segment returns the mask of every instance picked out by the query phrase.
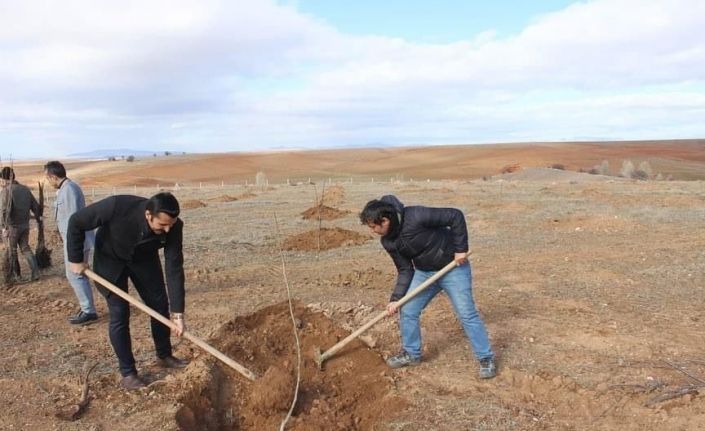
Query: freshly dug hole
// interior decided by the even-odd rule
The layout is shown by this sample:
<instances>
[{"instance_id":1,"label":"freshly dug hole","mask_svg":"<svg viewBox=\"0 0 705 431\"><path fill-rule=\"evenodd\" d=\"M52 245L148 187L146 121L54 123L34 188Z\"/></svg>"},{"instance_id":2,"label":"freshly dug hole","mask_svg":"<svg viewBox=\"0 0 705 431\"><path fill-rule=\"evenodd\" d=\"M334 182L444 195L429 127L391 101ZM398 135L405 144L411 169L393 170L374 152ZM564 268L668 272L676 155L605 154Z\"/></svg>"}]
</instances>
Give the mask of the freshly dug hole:
<instances>
[{"instance_id":1,"label":"freshly dug hole","mask_svg":"<svg viewBox=\"0 0 705 431\"><path fill-rule=\"evenodd\" d=\"M197 364L188 368L184 380L187 384L179 399L182 404L176 415L177 422L183 430L254 430L277 429L287 413L294 394L297 361L294 336L287 303L281 303L263 309L251 315L238 317L224 324L211 340L216 347L260 376L256 381L250 382L236 372L210 358L200 357ZM380 355L355 340L334 357L325 362L325 371L319 370L313 359L314 347L326 350L348 334L323 315L296 303L295 316L302 323L299 332L302 351L301 380L298 399L287 429L296 430L368 430L379 424L391 421L395 412L400 412L405 405L404 401L394 394L391 376Z\"/></svg>"}]
</instances>

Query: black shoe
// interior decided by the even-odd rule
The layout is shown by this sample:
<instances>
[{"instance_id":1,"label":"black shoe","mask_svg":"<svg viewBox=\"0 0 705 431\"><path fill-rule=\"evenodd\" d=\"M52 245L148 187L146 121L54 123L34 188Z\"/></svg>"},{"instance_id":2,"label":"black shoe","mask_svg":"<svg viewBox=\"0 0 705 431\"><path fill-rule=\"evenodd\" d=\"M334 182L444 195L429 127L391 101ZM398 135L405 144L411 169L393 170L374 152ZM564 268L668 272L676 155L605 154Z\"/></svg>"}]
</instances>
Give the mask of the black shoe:
<instances>
[{"instance_id":1,"label":"black shoe","mask_svg":"<svg viewBox=\"0 0 705 431\"><path fill-rule=\"evenodd\" d=\"M488 379L496 377L496 367L494 359L491 357L489 358L484 358L480 360L480 364L479 377L482 379Z\"/></svg>"},{"instance_id":2,"label":"black shoe","mask_svg":"<svg viewBox=\"0 0 705 431\"><path fill-rule=\"evenodd\" d=\"M388 358L385 362L392 368L400 368L408 366L415 366L421 363L421 358L414 357L407 353L406 351L402 350L401 352L395 355Z\"/></svg>"},{"instance_id":3,"label":"black shoe","mask_svg":"<svg viewBox=\"0 0 705 431\"><path fill-rule=\"evenodd\" d=\"M126 389L131 390L138 390L142 388L146 387L145 382L135 373L123 377L121 381L121 386Z\"/></svg>"},{"instance_id":4,"label":"black shoe","mask_svg":"<svg viewBox=\"0 0 705 431\"><path fill-rule=\"evenodd\" d=\"M73 316L68 319L69 323L76 325L86 325L94 322L98 320L98 317L96 313L84 313L83 311L79 311L77 315Z\"/></svg>"},{"instance_id":5,"label":"black shoe","mask_svg":"<svg viewBox=\"0 0 705 431\"><path fill-rule=\"evenodd\" d=\"M170 355L166 357L157 359L157 365L163 368L167 368L176 369L185 368L189 364L189 360L182 360Z\"/></svg>"}]
</instances>

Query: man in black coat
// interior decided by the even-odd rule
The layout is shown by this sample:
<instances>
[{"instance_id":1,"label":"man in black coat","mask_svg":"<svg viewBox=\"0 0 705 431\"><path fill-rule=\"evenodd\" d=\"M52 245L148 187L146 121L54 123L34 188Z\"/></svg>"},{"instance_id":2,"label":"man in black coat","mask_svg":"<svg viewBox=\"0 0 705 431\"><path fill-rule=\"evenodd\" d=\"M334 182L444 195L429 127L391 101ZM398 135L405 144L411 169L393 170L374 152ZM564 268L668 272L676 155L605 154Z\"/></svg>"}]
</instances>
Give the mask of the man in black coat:
<instances>
[{"instance_id":1,"label":"man in black coat","mask_svg":"<svg viewBox=\"0 0 705 431\"><path fill-rule=\"evenodd\" d=\"M173 195L163 192L148 199L136 196L121 195L105 198L74 213L69 220L67 235L67 252L71 270L80 274L87 268L83 257L85 232L97 229L93 263L94 271L124 291L128 291L128 278L132 282L145 304L174 322L178 328L175 335L180 336L184 330L184 279L182 246L183 223L179 218L179 203ZM96 283L97 290L106 298L110 316L109 335L112 346L117 356L122 379L121 384L128 389L137 389L147 386L138 375L132 350L129 323L130 310L129 303ZM173 357L169 328L156 320L151 318L151 329L159 365L168 368L184 368L188 362ZM158 250L164 248L166 286Z\"/></svg>"},{"instance_id":2,"label":"man in black coat","mask_svg":"<svg viewBox=\"0 0 705 431\"><path fill-rule=\"evenodd\" d=\"M479 378L493 378L496 374L494 356L484 324L476 308L472 294L472 282L471 269L468 260L468 235L464 214L455 208L433 208L421 206L405 207L395 196L387 195L378 200L369 201L360 214L361 222L369 227L372 232L381 236L381 243L393 260L398 272L397 281L387 308L390 315L400 311L400 325L402 344L402 352L387 359L387 364L393 368L416 365L421 361L422 347L420 325L420 316L424 309L439 292L444 291L451 302L480 365ZM453 260L459 265L400 308L398 302L407 292L412 291Z\"/></svg>"}]
</instances>

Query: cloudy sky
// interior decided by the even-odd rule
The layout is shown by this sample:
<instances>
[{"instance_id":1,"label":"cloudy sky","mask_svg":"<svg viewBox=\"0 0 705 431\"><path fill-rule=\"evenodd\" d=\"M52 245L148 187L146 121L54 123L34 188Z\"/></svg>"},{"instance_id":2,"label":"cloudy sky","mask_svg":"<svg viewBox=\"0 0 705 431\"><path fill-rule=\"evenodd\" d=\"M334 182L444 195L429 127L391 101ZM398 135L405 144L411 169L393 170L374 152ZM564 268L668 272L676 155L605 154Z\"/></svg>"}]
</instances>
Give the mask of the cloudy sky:
<instances>
[{"instance_id":1,"label":"cloudy sky","mask_svg":"<svg viewBox=\"0 0 705 431\"><path fill-rule=\"evenodd\" d=\"M95 149L124 148L152 151L209 152L359 146L425 145L560 140L705 138L705 1L697 0L498 1L488 6L485 1L321 0L276 1L200 0L114 1L82 0L0 0L0 157L10 159L59 157Z\"/></svg>"}]
</instances>

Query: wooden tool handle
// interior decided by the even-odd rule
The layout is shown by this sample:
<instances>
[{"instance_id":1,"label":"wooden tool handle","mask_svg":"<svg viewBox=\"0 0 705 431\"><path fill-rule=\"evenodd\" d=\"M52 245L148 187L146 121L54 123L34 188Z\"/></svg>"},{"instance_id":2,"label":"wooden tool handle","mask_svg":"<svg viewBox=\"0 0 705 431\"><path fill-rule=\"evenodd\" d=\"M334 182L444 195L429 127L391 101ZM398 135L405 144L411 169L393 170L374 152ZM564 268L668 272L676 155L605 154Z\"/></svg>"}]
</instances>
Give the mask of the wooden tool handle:
<instances>
[{"instance_id":1,"label":"wooden tool handle","mask_svg":"<svg viewBox=\"0 0 705 431\"><path fill-rule=\"evenodd\" d=\"M361 327L339 342L321 355L321 362L332 356L355 338L363 333L387 316L387 310L381 312ZM452 261L412 291L407 293L403 298L398 301L399 308L414 297L423 291L439 279L458 265L455 261Z\"/></svg>"},{"instance_id":2,"label":"wooden tool handle","mask_svg":"<svg viewBox=\"0 0 705 431\"><path fill-rule=\"evenodd\" d=\"M87 268L83 273L88 277L106 288L168 327L173 330L178 329L176 325L171 321L143 303L137 300L126 292L122 290L91 270ZM246 368L225 355L199 338L184 330L182 336L246 377L251 380L255 380L257 376L252 372Z\"/></svg>"}]
</instances>

